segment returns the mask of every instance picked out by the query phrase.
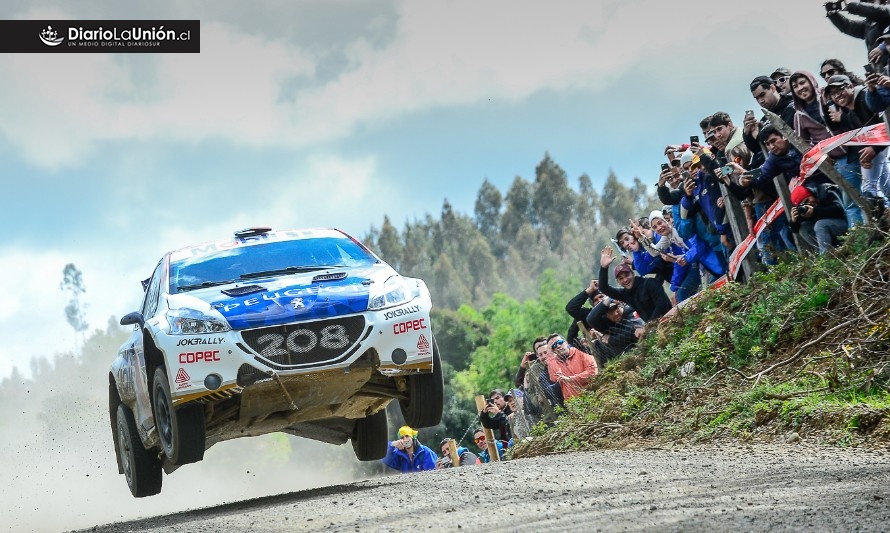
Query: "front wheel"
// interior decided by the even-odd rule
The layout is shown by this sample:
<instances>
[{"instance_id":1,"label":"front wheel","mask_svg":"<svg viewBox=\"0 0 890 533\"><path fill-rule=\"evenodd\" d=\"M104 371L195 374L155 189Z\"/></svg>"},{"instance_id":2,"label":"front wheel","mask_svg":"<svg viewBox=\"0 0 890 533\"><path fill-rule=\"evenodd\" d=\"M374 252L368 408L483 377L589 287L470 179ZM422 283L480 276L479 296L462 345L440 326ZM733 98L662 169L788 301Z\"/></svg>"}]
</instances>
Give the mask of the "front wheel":
<instances>
[{"instance_id":1,"label":"front wheel","mask_svg":"<svg viewBox=\"0 0 890 533\"><path fill-rule=\"evenodd\" d=\"M153 406L156 426L164 454L173 465L182 465L196 462L202 460L205 449L205 431L203 405L199 404L192 404L184 406L178 409L174 409L170 392L169 382L163 368L159 368L155 371L152 390L153 394Z\"/></svg>"},{"instance_id":2,"label":"front wheel","mask_svg":"<svg viewBox=\"0 0 890 533\"><path fill-rule=\"evenodd\" d=\"M400 408L406 423L410 426L418 428L436 426L441 420L444 403L444 383L440 357L436 341L433 338L433 373L413 375L408 377L408 400L400 400Z\"/></svg>"},{"instance_id":3,"label":"front wheel","mask_svg":"<svg viewBox=\"0 0 890 533\"><path fill-rule=\"evenodd\" d=\"M162 474L161 463L158 457L145 449L139 437L134 417L131 410L124 403L119 403L116 412L117 450L128 486L133 496L137 498L159 494L162 487Z\"/></svg>"}]
</instances>

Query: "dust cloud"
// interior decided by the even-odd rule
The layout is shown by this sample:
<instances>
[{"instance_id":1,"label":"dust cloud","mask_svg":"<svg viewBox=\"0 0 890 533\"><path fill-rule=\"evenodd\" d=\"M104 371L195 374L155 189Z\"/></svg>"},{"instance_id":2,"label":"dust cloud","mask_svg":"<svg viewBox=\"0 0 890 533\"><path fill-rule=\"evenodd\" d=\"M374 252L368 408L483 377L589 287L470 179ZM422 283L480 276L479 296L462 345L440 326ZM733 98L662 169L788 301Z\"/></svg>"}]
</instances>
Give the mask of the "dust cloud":
<instances>
[{"instance_id":1,"label":"dust cloud","mask_svg":"<svg viewBox=\"0 0 890 533\"><path fill-rule=\"evenodd\" d=\"M350 445L335 446L281 434L274 434L219 443L206 452L203 462L185 466L165 477L163 489L158 496L136 499L131 496L123 476L118 474L108 415L107 368L127 334L111 320L106 331L96 331L75 354L58 355L50 362L45 357L32 360L30 377L16 370L0 382L0 438L3 444L0 465L7 481L0 485L0 527L13 531L62 531L209 506L237 500L347 482L379 475L377 464L360 463L355 458Z\"/></svg>"}]
</instances>

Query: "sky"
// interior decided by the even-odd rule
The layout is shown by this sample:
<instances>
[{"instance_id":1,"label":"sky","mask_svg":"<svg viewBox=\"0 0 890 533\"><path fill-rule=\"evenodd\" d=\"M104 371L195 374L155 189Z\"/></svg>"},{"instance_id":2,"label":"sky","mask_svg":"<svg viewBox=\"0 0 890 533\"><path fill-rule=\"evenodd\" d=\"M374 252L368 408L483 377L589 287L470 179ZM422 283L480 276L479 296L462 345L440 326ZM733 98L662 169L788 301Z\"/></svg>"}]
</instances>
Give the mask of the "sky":
<instances>
[{"instance_id":1,"label":"sky","mask_svg":"<svg viewBox=\"0 0 890 533\"><path fill-rule=\"evenodd\" d=\"M859 74L867 58L864 43L839 33L826 19L820 2L759 0L741 2L667 1L473 2L298 1L132 2L37 0L0 5L1 19L121 20L126 19L200 19L200 54L0 54L0 169L5 203L0 215L0 268L4 297L0 312L0 378L16 367L28 376L31 359L74 350L78 339L63 314L68 297L59 288L65 264L73 263L83 272L86 319L93 330L139 307L141 285L163 253L186 245L229 237L235 229L261 225L276 228L337 227L360 238L387 215L398 228L429 213L438 218L445 198L460 212L471 214L478 189L486 178L504 193L517 175L533 181L534 169L547 152L568 174L572 187L587 173L598 190L611 170L627 185L636 177L654 185L665 147L699 133L698 119L722 109L740 122L745 109L756 108L747 86L750 80L779 66L817 72L823 58L838 57Z\"/></svg>"}]
</instances>

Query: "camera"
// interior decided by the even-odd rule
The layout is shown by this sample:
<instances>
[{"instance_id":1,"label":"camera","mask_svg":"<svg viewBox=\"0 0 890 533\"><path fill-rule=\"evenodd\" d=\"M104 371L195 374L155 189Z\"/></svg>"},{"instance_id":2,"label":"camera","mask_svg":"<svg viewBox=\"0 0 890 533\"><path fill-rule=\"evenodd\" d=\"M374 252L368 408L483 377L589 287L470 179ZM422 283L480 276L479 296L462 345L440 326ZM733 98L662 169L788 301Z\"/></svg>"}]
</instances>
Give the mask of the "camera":
<instances>
[{"instance_id":1,"label":"camera","mask_svg":"<svg viewBox=\"0 0 890 533\"><path fill-rule=\"evenodd\" d=\"M494 399L490 398L486 398L486 404L489 405L494 405Z\"/></svg>"},{"instance_id":2,"label":"camera","mask_svg":"<svg viewBox=\"0 0 890 533\"><path fill-rule=\"evenodd\" d=\"M872 63L868 63L864 65L864 69L867 75L868 74L875 74L877 71L875 67Z\"/></svg>"},{"instance_id":3,"label":"camera","mask_svg":"<svg viewBox=\"0 0 890 533\"><path fill-rule=\"evenodd\" d=\"M669 166L668 164L662 162L661 167L662 172L668 171L670 167Z\"/></svg>"},{"instance_id":4,"label":"camera","mask_svg":"<svg viewBox=\"0 0 890 533\"><path fill-rule=\"evenodd\" d=\"M833 12L843 10L844 6L844 1L842 0L832 2L826 2L824 5L827 12Z\"/></svg>"},{"instance_id":5,"label":"camera","mask_svg":"<svg viewBox=\"0 0 890 533\"><path fill-rule=\"evenodd\" d=\"M697 136L690 136L690 144L700 144L699 141L699 137Z\"/></svg>"},{"instance_id":6,"label":"camera","mask_svg":"<svg viewBox=\"0 0 890 533\"><path fill-rule=\"evenodd\" d=\"M721 168L721 169L723 176L728 176L733 173L734 169L735 168L730 165L726 165Z\"/></svg>"}]
</instances>

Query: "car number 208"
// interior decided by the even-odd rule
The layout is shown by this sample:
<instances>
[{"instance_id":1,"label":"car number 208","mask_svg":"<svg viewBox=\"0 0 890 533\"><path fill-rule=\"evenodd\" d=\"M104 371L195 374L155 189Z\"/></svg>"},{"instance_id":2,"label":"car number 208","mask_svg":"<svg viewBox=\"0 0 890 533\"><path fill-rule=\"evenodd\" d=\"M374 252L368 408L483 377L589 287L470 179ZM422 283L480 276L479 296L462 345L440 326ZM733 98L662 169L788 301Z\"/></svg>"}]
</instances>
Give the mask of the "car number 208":
<instances>
[{"instance_id":1,"label":"car number 208","mask_svg":"<svg viewBox=\"0 0 890 533\"><path fill-rule=\"evenodd\" d=\"M321 329L320 336L308 329L296 329L285 335L277 333L269 333L261 336L256 340L262 347L261 351L262 355L268 358L293 353L308 353L318 346L327 350L339 350L349 346L351 342L347 335L346 329L341 325L329 325Z\"/></svg>"}]
</instances>

